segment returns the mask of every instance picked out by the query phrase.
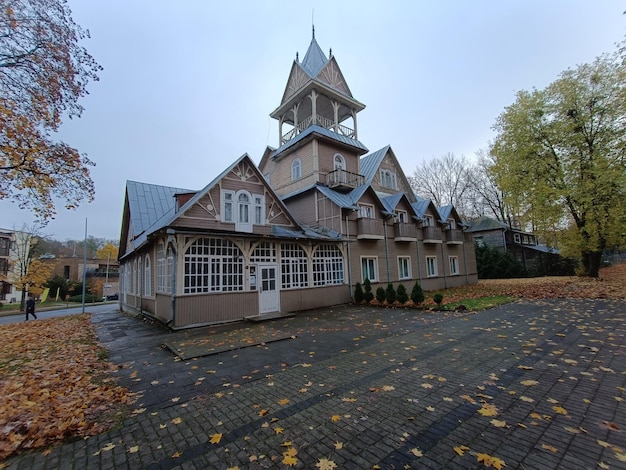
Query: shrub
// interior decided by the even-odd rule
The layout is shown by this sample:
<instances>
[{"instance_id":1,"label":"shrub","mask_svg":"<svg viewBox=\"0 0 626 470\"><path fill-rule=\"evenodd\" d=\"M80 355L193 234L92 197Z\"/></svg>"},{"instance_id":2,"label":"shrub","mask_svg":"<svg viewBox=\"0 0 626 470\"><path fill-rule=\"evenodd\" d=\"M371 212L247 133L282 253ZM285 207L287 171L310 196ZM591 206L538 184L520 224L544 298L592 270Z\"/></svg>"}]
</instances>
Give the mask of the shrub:
<instances>
[{"instance_id":1,"label":"shrub","mask_svg":"<svg viewBox=\"0 0 626 470\"><path fill-rule=\"evenodd\" d=\"M501 250L498 248L476 243L475 248L478 275L479 279L495 279L525 277L526 273L523 266L510 252Z\"/></svg>"},{"instance_id":2,"label":"shrub","mask_svg":"<svg viewBox=\"0 0 626 470\"><path fill-rule=\"evenodd\" d=\"M364 300L369 303L373 300L374 296L372 292L371 282L367 277L364 282Z\"/></svg>"},{"instance_id":3,"label":"shrub","mask_svg":"<svg viewBox=\"0 0 626 470\"><path fill-rule=\"evenodd\" d=\"M405 304L409 299L407 291L403 284L400 284L397 289L397 299L401 304Z\"/></svg>"},{"instance_id":4,"label":"shrub","mask_svg":"<svg viewBox=\"0 0 626 470\"><path fill-rule=\"evenodd\" d=\"M425 299L425 295L423 290L417 281L416 281L411 293L411 300L412 300L414 304L418 305L422 303Z\"/></svg>"},{"instance_id":5,"label":"shrub","mask_svg":"<svg viewBox=\"0 0 626 470\"><path fill-rule=\"evenodd\" d=\"M85 297L85 303L87 303L102 302L103 300L102 296L98 296L91 294L86 294ZM82 304L82 294L80 295L76 295L72 296L68 299L70 303L71 302L81 302Z\"/></svg>"},{"instance_id":6,"label":"shrub","mask_svg":"<svg viewBox=\"0 0 626 470\"><path fill-rule=\"evenodd\" d=\"M439 306L440 306L443 300L443 296L441 293L437 293L433 295L433 301Z\"/></svg>"},{"instance_id":7,"label":"shrub","mask_svg":"<svg viewBox=\"0 0 626 470\"><path fill-rule=\"evenodd\" d=\"M364 300L364 295L361 284L357 282L355 287L354 298L355 302L360 303Z\"/></svg>"},{"instance_id":8,"label":"shrub","mask_svg":"<svg viewBox=\"0 0 626 470\"><path fill-rule=\"evenodd\" d=\"M389 283L385 292L385 298L387 302L387 303L392 304L394 303L397 297L396 291L391 283Z\"/></svg>"},{"instance_id":9,"label":"shrub","mask_svg":"<svg viewBox=\"0 0 626 470\"><path fill-rule=\"evenodd\" d=\"M382 303L384 302L386 297L386 293L385 289L381 286L377 288L375 297L378 302Z\"/></svg>"}]
</instances>

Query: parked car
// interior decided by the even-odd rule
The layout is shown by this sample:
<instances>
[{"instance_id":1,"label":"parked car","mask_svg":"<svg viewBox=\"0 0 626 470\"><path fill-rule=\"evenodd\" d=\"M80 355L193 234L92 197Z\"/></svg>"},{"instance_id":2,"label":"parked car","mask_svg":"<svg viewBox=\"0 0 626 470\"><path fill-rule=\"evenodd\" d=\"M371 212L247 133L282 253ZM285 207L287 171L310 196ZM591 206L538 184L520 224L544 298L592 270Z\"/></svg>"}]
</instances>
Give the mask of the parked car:
<instances>
[{"instance_id":1,"label":"parked car","mask_svg":"<svg viewBox=\"0 0 626 470\"><path fill-rule=\"evenodd\" d=\"M119 300L119 295L120 294L116 293L112 295L110 295L105 297L105 300L109 301L114 300Z\"/></svg>"}]
</instances>

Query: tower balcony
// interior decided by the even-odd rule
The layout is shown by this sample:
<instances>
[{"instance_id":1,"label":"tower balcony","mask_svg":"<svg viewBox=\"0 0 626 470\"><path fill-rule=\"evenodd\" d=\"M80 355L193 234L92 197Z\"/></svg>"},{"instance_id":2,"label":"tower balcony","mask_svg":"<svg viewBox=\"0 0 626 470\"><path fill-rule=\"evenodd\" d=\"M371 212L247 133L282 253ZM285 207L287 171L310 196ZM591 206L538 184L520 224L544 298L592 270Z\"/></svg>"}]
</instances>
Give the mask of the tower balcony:
<instances>
[{"instance_id":1,"label":"tower balcony","mask_svg":"<svg viewBox=\"0 0 626 470\"><path fill-rule=\"evenodd\" d=\"M342 169L338 169L328 173L326 176L326 183L329 188L342 192L348 192L355 188L364 184L364 176L359 174L350 172Z\"/></svg>"},{"instance_id":2,"label":"tower balcony","mask_svg":"<svg viewBox=\"0 0 626 470\"><path fill-rule=\"evenodd\" d=\"M353 139L357 139L355 130L321 115L309 116L281 136L281 145L289 141L312 125L318 125L334 132L340 135Z\"/></svg>"}]
</instances>

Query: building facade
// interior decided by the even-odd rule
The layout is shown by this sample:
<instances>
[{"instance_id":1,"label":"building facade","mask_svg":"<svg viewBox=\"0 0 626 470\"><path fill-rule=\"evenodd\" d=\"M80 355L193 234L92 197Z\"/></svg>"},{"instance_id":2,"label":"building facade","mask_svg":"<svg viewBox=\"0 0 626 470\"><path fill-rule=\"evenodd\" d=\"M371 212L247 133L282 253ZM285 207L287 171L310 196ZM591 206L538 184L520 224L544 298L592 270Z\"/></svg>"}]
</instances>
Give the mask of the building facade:
<instances>
[{"instance_id":1,"label":"building facade","mask_svg":"<svg viewBox=\"0 0 626 470\"><path fill-rule=\"evenodd\" d=\"M4 229L0 229L0 302L13 303L20 303L22 299L22 291L18 289L11 281L19 277L20 267L29 258L31 235L24 232Z\"/></svg>"},{"instance_id":2,"label":"building facade","mask_svg":"<svg viewBox=\"0 0 626 470\"><path fill-rule=\"evenodd\" d=\"M246 153L200 191L127 181L120 245L121 308L143 312L177 328L231 321L278 312L290 312L350 302L356 283L369 279L373 286L402 283L409 290L417 281L427 290L477 283L474 246L453 206L438 208L430 201L415 197L390 146L370 153L358 137L357 115L365 106L353 97L334 56L325 57L314 36L303 60L294 60L281 101L270 116L279 122L279 148L267 147L257 167Z\"/></svg>"}]
</instances>

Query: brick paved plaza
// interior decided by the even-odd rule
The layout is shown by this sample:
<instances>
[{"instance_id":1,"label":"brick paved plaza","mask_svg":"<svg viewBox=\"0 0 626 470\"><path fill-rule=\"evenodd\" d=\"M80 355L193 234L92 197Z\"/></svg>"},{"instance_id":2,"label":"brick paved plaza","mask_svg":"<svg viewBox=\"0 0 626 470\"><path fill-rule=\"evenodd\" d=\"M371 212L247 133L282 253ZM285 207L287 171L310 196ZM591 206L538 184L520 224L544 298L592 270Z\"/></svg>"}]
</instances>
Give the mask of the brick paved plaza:
<instances>
[{"instance_id":1,"label":"brick paved plaza","mask_svg":"<svg viewBox=\"0 0 626 470\"><path fill-rule=\"evenodd\" d=\"M113 312L92 315L102 343L110 350L110 359L120 366L118 381L139 395L123 425L102 435L56 447L45 456L41 451L23 454L4 462L11 469L260 469L264 468L343 469L459 468L562 469L626 468L626 302L605 300L554 300L530 302L521 301L475 314L345 306L303 313L288 319L172 333L147 321ZM162 344L174 341L200 346L208 341L225 347L221 353L181 360ZM244 339L252 345L241 349L228 349L228 344ZM275 334L280 340L254 345L255 336L266 338Z\"/></svg>"}]
</instances>

